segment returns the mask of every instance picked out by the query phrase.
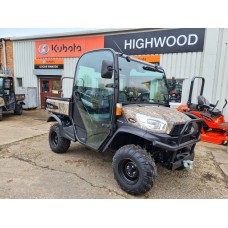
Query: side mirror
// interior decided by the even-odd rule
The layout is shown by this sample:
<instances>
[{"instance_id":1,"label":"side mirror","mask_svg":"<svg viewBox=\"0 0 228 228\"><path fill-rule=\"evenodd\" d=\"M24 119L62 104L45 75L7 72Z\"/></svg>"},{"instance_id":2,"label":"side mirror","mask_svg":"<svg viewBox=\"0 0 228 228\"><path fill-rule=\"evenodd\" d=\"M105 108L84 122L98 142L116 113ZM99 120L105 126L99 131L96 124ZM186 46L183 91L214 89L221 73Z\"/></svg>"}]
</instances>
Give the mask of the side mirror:
<instances>
[{"instance_id":1,"label":"side mirror","mask_svg":"<svg viewBox=\"0 0 228 228\"><path fill-rule=\"evenodd\" d=\"M103 60L102 64L101 73L101 77L103 78L110 79L112 78L113 70L114 70L113 67L113 63L112 61L104 60Z\"/></svg>"}]
</instances>

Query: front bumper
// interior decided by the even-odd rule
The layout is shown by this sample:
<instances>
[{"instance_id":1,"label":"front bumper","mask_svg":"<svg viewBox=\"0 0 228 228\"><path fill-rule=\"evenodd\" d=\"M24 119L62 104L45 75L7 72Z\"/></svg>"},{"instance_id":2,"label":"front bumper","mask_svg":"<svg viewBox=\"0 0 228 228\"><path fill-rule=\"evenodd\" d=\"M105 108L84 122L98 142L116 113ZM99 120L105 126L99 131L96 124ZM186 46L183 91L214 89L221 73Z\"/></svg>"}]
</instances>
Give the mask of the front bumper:
<instances>
[{"instance_id":1,"label":"front bumper","mask_svg":"<svg viewBox=\"0 0 228 228\"><path fill-rule=\"evenodd\" d=\"M154 140L153 142L153 146L169 151L177 151L188 146L190 146L194 144L199 141L200 141L200 135L202 127L203 122L199 119L194 119L187 121L178 137L173 137L173 141L171 137L170 144L161 142L160 140ZM198 127L197 132L191 133L186 135L185 132L189 127L191 125L195 123Z\"/></svg>"}]
</instances>

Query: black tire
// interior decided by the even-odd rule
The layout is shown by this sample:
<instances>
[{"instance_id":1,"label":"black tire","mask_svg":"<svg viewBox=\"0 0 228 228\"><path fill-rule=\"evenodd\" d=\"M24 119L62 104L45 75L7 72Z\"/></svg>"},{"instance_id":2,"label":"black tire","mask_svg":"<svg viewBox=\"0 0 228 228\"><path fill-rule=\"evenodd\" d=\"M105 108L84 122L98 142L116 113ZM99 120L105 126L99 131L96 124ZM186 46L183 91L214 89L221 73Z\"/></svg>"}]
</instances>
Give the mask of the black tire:
<instances>
[{"instance_id":1,"label":"black tire","mask_svg":"<svg viewBox=\"0 0 228 228\"><path fill-rule=\"evenodd\" d=\"M1 106L0 111L0 121L2 121L3 117L3 110Z\"/></svg>"},{"instance_id":2,"label":"black tire","mask_svg":"<svg viewBox=\"0 0 228 228\"><path fill-rule=\"evenodd\" d=\"M16 115L22 115L23 111L22 105L18 104L17 104L15 108L14 113Z\"/></svg>"},{"instance_id":3,"label":"black tire","mask_svg":"<svg viewBox=\"0 0 228 228\"><path fill-rule=\"evenodd\" d=\"M59 124L53 124L55 125L51 126L49 133L49 144L53 152L58 153L66 153L70 146L71 141L61 136L60 137L59 128Z\"/></svg>"},{"instance_id":4,"label":"black tire","mask_svg":"<svg viewBox=\"0 0 228 228\"><path fill-rule=\"evenodd\" d=\"M131 145L127 145L120 148L113 157L113 161L112 165L115 179L121 188L128 193L134 195L139 195L144 194L150 190L153 186L156 173L156 166L154 161L148 153L139 146Z\"/></svg>"}]
</instances>

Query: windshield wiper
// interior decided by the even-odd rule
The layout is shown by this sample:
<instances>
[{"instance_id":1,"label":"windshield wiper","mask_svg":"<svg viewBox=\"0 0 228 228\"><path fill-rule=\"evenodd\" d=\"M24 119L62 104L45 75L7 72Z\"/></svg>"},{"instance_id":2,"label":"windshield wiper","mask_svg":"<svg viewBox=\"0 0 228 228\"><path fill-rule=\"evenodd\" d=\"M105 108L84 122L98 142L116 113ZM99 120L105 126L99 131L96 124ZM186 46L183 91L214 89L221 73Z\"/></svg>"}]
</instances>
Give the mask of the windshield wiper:
<instances>
[{"instance_id":1,"label":"windshield wiper","mask_svg":"<svg viewBox=\"0 0 228 228\"><path fill-rule=\"evenodd\" d=\"M159 69L156 65L155 67L149 66L143 66L143 69L149 71L158 72L163 73L165 72L161 69Z\"/></svg>"}]
</instances>

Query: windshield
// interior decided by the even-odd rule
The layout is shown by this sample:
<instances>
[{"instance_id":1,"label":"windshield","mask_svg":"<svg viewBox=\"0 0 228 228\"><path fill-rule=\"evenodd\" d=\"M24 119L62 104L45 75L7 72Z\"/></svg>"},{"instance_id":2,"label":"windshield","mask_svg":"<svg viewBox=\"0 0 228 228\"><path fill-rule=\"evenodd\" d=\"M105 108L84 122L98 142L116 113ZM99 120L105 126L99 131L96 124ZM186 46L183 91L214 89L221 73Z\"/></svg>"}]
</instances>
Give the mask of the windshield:
<instances>
[{"instance_id":1,"label":"windshield","mask_svg":"<svg viewBox=\"0 0 228 228\"><path fill-rule=\"evenodd\" d=\"M3 78L0 77L0 96L4 95L3 94Z\"/></svg>"},{"instance_id":2,"label":"windshield","mask_svg":"<svg viewBox=\"0 0 228 228\"><path fill-rule=\"evenodd\" d=\"M131 103L155 103L168 104L168 90L166 86L164 73L153 71L154 69L153 65L147 64L133 60L127 61L127 59L123 57L119 57L120 78L119 79L119 102L126 104Z\"/></svg>"}]
</instances>

